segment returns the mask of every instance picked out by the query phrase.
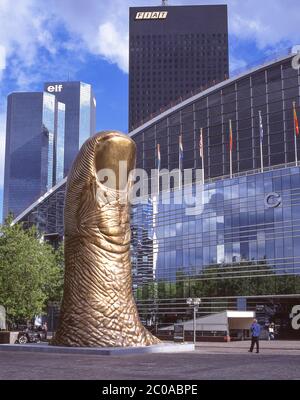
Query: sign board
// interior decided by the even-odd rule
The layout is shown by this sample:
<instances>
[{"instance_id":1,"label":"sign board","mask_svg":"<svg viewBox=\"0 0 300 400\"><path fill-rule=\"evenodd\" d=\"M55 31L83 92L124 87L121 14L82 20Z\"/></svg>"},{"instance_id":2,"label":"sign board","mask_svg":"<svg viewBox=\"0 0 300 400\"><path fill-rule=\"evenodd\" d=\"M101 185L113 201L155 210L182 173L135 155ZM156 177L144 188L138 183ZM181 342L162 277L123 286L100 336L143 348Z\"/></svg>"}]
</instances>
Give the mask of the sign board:
<instances>
[{"instance_id":1,"label":"sign board","mask_svg":"<svg viewBox=\"0 0 300 400\"><path fill-rule=\"evenodd\" d=\"M184 325L182 324L174 324L174 338L173 336L174 342L177 341L177 342L179 341L183 342L184 340Z\"/></svg>"},{"instance_id":2,"label":"sign board","mask_svg":"<svg viewBox=\"0 0 300 400\"><path fill-rule=\"evenodd\" d=\"M135 20L149 20L166 19L168 14L168 11L155 11L153 12L148 11L144 12L137 12L135 18Z\"/></svg>"},{"instance_id":3,"label":"sign board","mask_svg":"<svg viewBox=\"0 0 300 400\"><path fill-rule=\"evenodd\" d=\"M0 330L5 330L6 328L6 312L4 306L0 305Z\"/></svg>"},{"instance_id":4,"label":"sign board","mask_svg":"<svg viewBox=\"0 0 300 400\"><path fill-rule=\"evenodd\" d=\"M47 91L50 93L57 92L55 93L60 92L61 92L63 88L63 85L61 84L53 84L55 85L50 85L47 87Z\"/></svg>"},{"instance_id":5,"label":"sign board","mask_svg":"<svg viewBox=\"0 0 300 400\"><path fill-rule=\"evenodd\" d=\"M271 192L265 196L265 200L264 201L267 208L275 208L281 205L282 201L280 194L273 192Z\"/></svg>"}]
</instances>

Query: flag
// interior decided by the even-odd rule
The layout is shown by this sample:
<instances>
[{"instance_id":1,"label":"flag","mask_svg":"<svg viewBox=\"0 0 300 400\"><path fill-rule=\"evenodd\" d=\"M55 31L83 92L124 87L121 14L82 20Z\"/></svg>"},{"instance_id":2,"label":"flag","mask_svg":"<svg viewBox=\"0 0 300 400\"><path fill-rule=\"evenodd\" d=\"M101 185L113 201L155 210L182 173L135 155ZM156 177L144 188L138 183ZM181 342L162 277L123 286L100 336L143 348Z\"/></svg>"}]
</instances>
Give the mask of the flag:
<instances>
[{"instance_id":1,"label":"flag","mask_svg":"<svg viewBox=\"0 0 300 400\"><path fill-rule=\"evenodd\" d=\"M262 144L263 140L264 133L263 128L263 123L262 118L261 111L259 111L259 123L260 137L260 141Z\"/></svg>"},{"instance_id":2,"label":"flag","mask_svg":"<svg viewBox=\"0 0 300 400\"><path fill-rule=\"evenodd\" d=\"M161 168L161 159L160 148L160 144L157 144L157 169L160 170Z\"/></svg>"},{"instance_id":3,"label":"flag","mask_svg":"<svg viewBox=\"0 0 300 400\"><path fill-rule=\"evenodd\" d=\"M200 152L200 156L203 160L204 151L203 144L203 129L201 129L199 144Z\"/></svg>"},{"instance_id":4,"label":"flag","mask_svg":"<svg viewBox=\"0 0 300 400\"><path fill-rule=\"evenodd\" d=\"M183 159L183 149L182 138L182 134L180 134L179 137L179 161L181 166L181 163Z\"/></svg>"},{"instance_id":5,"label":"flag","mask_svg":"<svg viewBox=\"0 0 300 400\"><path fill-rule=\"evenodd\" d=\"M296 109L296 104L297 103L293 102L294 119L295 135L298 136L299 136L299 126L297 114Z\"/></svg>"}]
</instances>

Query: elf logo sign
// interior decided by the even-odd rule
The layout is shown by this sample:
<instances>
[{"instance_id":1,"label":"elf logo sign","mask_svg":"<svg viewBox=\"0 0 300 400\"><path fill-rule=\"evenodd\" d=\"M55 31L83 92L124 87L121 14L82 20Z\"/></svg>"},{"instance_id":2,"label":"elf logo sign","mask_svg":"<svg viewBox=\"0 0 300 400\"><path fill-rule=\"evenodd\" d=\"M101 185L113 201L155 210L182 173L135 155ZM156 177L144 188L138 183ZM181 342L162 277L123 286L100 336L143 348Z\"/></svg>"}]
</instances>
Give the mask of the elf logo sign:
<instances>
[{"instance_id":1,"label":"elf logo sign","mask_svg":"<svg viewBox=\"0 0 300 400\"><path fill-rule=\"evenodd\" d=\"M137 12L135 18L135 20L141 20L166 19L167 17L168 12L166 11L155 11L153 12Z\"/></svg>"},{"instance_id":2,"label":"elf logo sign","mask_svg":"<svg viewBox=\"0 0 300 400\"><path fill-rule=\"evenodd\" d=\"M54 93L61 92L63 88L63 85L61 84L56 84L54 85L50 85L47 87L47 91L50 93L56 92Z\"/></svg>"}]
</instances>

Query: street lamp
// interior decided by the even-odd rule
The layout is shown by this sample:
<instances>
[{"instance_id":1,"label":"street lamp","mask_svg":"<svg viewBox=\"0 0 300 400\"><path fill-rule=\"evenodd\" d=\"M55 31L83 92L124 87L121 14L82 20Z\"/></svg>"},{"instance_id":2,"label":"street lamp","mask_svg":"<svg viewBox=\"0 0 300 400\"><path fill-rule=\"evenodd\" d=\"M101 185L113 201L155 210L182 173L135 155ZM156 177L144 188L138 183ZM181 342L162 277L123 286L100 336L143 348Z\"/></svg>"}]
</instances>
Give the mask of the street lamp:
<instances>
[{"instance_id":1,"label":"street lamp","mask_svg":"<svg viewBox=\"0 0 300 400\"><path fill-rule=\"evenodd\" d=\"M201 303L201 299L199 298L187 298L186 303L191 307L193 307L193 328L194 340L194 344L196 344L196 313L198 310L199 304Z\"/></svg>"}]
</instances>

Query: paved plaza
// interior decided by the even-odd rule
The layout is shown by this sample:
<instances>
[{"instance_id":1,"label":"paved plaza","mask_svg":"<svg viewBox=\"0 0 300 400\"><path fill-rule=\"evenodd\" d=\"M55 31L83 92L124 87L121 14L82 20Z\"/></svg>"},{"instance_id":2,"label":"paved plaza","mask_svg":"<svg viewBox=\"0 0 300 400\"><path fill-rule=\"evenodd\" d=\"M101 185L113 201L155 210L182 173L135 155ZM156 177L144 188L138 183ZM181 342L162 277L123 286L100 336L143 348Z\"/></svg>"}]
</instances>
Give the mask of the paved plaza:
<instances>
[{"instance_id":1,"label":"paved plaza","mask_svg":"<svg viewBox=\"0 0 300 400\"><path fill-rule=\"evenodd\" d=\"M198 343L196 351L176 354L160 354L120 356L81 355L73 354L31 353L18 351L14 352L0 351L0 379L37 380L44 379L48 380L57 379L128 380L153 379L164 380L180 380L184 379L195 380L212 380L216 379L235 380L251 379L260 380L274 379L295 380L300 380L300 342L285 341L271 342L261 341L261 354L248 353L249 341L245 342L219 343Z\"/></svg>"}]
</instances>

